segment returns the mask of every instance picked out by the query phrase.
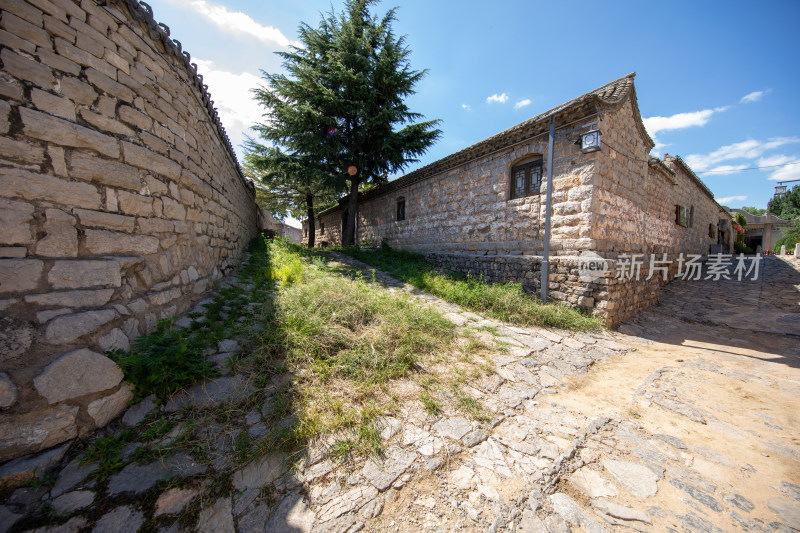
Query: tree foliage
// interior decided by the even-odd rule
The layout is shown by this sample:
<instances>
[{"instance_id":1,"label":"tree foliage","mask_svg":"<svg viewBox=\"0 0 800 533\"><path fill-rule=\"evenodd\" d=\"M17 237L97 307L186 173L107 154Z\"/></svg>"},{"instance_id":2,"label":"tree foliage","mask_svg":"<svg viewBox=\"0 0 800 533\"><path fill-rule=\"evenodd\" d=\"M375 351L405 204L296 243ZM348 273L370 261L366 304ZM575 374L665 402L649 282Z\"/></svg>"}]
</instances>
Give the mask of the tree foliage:
<instances>
[{"instance_id":1,"label":"tree foliage","mask_svg":"<svg viewBox=\"0 0 800 533\"><path fill-rule=\"evenodd\" d=\"M755 216L762 216L768 211L764 208L757 208L753 206L743 206L741 209Z\"/></svg>"},{"instance_id":2,"label":"tree foliage","mask_svg":"<svg viewBox=\"0 0 800 533\"><path fill-rule=\"evenodd\" d=\"M382 184L388 174L400 170L424 152L440 135L436 121L421 121L422 116L411 111L404 102L426 72L411 70L408 59L410 52L403 37L396 37L391 28L396 16L394 8L381 18L369 12L377 0L346 0L342 14L332 11L314 28L304 23L299 28L299 38L303 45L281 53L286 74L262 73L267 85L256 91L256 98L266 109L266 121L255 128L267 145L252 144L250 152L261 167L271 169L262 176L271 187L285 187L301 196L295 182L303 182L312 191L349 192L343 236L343 245L353 243L359 190L365 185Z\"/></svg>"},{"instance_id":3,"label":"tree foliage","mask_svg":"<svg viewBox=\"0 0 800 533\"><path fill-rule=\"evenodd\" d=\"M780 197L776 197L769 201L767 211L785 220L789 220L800 217L800 185L796 185L784 195Z\"/></svg>"}]
</instances>

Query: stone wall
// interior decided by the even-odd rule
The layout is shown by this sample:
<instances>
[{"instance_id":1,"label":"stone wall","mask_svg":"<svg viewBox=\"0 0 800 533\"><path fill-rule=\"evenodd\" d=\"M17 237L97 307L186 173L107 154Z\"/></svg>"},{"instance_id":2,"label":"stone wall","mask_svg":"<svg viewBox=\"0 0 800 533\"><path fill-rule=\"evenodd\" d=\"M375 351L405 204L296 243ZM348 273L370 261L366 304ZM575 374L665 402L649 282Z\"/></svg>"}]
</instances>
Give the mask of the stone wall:
<instances>
[{"instance_id":1,"label":"stone wall","mask_svg":"<svg viewBox=\"0 0 800 533\"><path fill-rule=\"evenodd\" d=\"M118 368L102 353L115 348L127 349L131 340L153 328L157 320L183 312L198 299L214 279L232 268L247 242L256 234L256 211L252 189L245 180L211 102L187 54L156 24L148 7L133 0L2 0L0 27L0 134L0 368L0 460L50 447L110 421L132 396Z\"/></svg>"},{"instance_id":2,"label":"stone wall","mask_svg":"<svg viewBox=\"0 0 800 533\"><path fill-rule=\"evenodd\" d=\"M393 247L421 252L471 252L479 255L534 254L543 250L544 223L543 218L547 180L546 175L542 176L541 193L522 198L510 199L510 168L529 159L542 158L545 170L547 163L547 135L530 141L476 160L392 192L360 203L357 230L357 242L379 244L385 241ZM590 209L593 169L595 154L582 154L571 142L561 136L554 152L555 156L552 233L554 241L551 249L556 254L568 255L592 246L588 231L592 217ZM317 227L316 242L341 243L341 213L336 210L320 216L324 231ZM402 221L396 221L396 206L399 198L404 198L406 219Z\"/></svg>"}]
</instances>

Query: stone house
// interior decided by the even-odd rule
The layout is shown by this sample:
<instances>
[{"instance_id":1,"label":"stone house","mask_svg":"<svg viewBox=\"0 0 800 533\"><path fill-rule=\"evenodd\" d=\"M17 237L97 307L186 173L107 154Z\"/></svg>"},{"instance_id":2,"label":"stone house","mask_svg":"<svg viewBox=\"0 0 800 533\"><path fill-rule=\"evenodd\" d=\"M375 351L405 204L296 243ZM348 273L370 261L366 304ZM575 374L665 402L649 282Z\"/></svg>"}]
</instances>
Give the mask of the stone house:
<instances>
[{"instance_id":1,"label":"stone house","mask_svg":"<svg viewBox=\"0 0 800 533\"><path fill-rule=\"evenodd\" d=\"M784 237L786 232L799 218L792 220L785 220L771 213L759 216L738 208L730 209L725 208L731 213L738 213L744 216L747 223L744 229L744 243L754 251L773 251L778 241Z\"/></svg>"},{"instance_id":2,"label":"stone house","mask_svg":"<svg viewBox=\"0 0 800 533\"><path fill-rule=\"evenodd\" d=\"M432 263L494 281L515 281L531 292L539 287L544 238L550 118L555 120L549 287L550 298L599 313L612 325L649 306L657 297L658 287L665 282L661 276L639 281L617 278L615 267L629 254L643 254L646 261L654 254L674 260L681 254L707 254L732 247L730 216L715 200L710 191L680 157L665 155L662 160L648 155L654 146L641 121L634 84L632 73L384 185L362 192L359 203L356 242L375 245L385 242L393 247L423 253ZM340 244L343 212L339 206L320 213L315 241L322 244ZM591 251L608 260L609 268L604 277L591 281L579 280L580 254ZM601 135L600 151L584 152L579 145L582 134L598 130ZM678 271L675 261L670 265L667 280Z\"/></svg>"}]
</instances>

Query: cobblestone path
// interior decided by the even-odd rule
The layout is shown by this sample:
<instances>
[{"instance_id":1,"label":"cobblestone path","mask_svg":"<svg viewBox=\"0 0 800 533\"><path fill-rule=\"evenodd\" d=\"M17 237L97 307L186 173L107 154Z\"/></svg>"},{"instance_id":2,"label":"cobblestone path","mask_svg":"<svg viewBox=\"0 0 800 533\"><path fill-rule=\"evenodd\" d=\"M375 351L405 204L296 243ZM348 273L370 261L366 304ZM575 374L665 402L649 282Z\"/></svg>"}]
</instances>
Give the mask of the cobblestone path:
<instances>
[{"instance_id":1,"label":"cobblestone path","mask_svg":"<svg viewBox=\"0 0 800 533\"><path fill-rule=\"evenodd\" d=\"M416 404L403 406L398 416L381 420L385 457L349 464L336 463L323 445L312 450L296 469L286 469L286 456L270 455L228 474L232 490L213 495L208 489L226 470L232 448L229 437L212 424L195 429L217 444L211 467L197 463L186 453L147 465L132 462L100 486L87 477L93 466L72 461L62 467L54 486L17 488L0 509L0 531L5 531L43 501L57 518L39 531L248 531L300 532L473 531L566 532L635 531L800 531L800 322L800 273L797 265L768 257L759 282L676 282L665 288L660 305L619 327L620 332L586 333L512 327L450 305L376 272L375 277L391 291L407 291L424 303L440 309L458 328L476 327L498 349L492 356L493 371L466 386L492 416L487 422L471 421L444 405L442 415L433 417ZM233 373L177 396L163 408L164 417L188 405L232 401L248 387L242 375ZM131 408L122 423L135 424L156 409L145 401ZM256 410L242 417L250 433L258 434L266 420ZM146 492L166 477L197 479L195 484L160 485L160 493ZM169 519L193 504L201 509L191 523ZM370 267L338 255L335 259L372 273ZM236 346L219 347L224 355Z\"/></svg>"}]
</instances>

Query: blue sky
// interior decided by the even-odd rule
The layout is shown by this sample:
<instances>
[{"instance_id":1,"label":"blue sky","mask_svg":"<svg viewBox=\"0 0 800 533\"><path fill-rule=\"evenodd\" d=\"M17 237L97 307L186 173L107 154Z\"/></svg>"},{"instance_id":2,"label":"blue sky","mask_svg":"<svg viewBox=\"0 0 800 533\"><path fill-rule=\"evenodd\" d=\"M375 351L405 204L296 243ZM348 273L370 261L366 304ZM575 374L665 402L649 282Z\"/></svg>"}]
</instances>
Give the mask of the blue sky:
<instances>
[{"instance_id":1,"label":"blue sky","mask_svg":"<svg viewBox=\"0 0 800 533\"><path fill-rule=\"evenodd\" d=\"M568 2L497 0L491 2L438 0L386 0L377 6L379 13L398 5L396 33L407 37L413 69L430 71L409 100L410 107L430 119L442 119L443 136L411 170L445 156L630 72L636 71L637 97L647 128L658 143L653 155L680 155L692 166L722 203L736 208L746 204L765 208L778 180L800 179L800 162L800 47L795 26L800 17L800 1L752 1L593 2L578 0ZM250 125L260 120L261 109L251 100L249 89L260 83L260 70L279 71L281 59L274 54L295 42L300 21L316 26L322 13L341 8L339 1L209 0L149 0L157 20L166 24L199 66L240 158L242 141Z\"/></svg>"}]
</instances>

